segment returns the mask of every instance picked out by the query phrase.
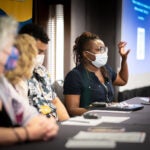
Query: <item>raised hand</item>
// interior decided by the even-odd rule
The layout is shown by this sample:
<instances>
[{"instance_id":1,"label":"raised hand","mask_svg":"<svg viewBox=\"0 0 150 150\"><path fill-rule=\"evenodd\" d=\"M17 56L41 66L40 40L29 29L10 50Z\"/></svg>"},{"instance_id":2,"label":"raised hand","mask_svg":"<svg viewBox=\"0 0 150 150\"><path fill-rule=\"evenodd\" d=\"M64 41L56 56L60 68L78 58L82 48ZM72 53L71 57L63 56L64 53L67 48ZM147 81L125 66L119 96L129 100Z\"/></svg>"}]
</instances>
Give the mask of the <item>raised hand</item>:
<instances>
[{"instance_id":1,"label":"raised hand","mask_svg":"<svg viewBox=\"0 0 150 150\"><path fill-rule=\"evenodd\" d=\"M122 58L126 59L130 51L131 50L125 50L125 46L127 45L127 42L122 41L118 43L119 53Z\"/></svg>"}]
</instances>

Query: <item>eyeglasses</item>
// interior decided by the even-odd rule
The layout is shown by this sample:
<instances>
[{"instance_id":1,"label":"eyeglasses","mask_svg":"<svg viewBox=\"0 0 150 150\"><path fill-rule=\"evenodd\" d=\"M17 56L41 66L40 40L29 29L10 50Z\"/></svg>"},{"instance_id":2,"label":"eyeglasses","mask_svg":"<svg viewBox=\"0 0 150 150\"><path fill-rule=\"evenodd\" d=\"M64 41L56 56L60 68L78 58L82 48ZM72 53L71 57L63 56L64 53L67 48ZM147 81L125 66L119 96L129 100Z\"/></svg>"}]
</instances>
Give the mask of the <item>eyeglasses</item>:
<instances>
[{"instance_id":1,"label":"eyeglasses","mask_svg":"<svg viewBox=\"0 0 150 150\"><path fill-rule=\"evenodd\" d=\"M99 50L100 53L103 53L108 52L108 47L100 47Z\"/></svg>"},{"instance_id":2,"label":"eyeglasses","mask_svg":"<svg viewBox=\"0 0 150 150\"><path fill-rule=\"evenodd\" d=\"M108 47L101 46L100 48L96 49L96 51L102 53L100 54L107 52L108 52Z\"/></svg>"},{"instance_id":3,"label":"eyeglasses","mask_svg":"<svg viewBox=\"0 0 150 150\"><path fill-rule=\"evenodd\" d=\"M99 48L93 50L102 54L106 52L108 52L108 47L102 46ZM87 51L92 51L92 49L87 49Z\"/></svg>"}]
</instances>

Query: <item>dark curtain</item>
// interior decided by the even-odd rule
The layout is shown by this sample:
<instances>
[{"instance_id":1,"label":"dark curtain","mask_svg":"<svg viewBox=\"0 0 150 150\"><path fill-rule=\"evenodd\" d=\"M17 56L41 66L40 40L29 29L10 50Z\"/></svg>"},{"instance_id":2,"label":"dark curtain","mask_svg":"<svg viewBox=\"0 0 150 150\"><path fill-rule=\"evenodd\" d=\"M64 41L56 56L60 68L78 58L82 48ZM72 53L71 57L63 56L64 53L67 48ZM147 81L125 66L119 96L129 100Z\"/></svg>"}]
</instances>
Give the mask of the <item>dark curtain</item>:
<instances>
[{"instance_id":1,"label":"dark curtain","mask_svg":"<svg viewBox=\"0 0 150 150\"><path fill-rule=\"evenodd\" d=\"M46 30L49 14L49 6L48 1L42 0L33 0L33 23L43 26Z\"/></svg>"}]
</instances>

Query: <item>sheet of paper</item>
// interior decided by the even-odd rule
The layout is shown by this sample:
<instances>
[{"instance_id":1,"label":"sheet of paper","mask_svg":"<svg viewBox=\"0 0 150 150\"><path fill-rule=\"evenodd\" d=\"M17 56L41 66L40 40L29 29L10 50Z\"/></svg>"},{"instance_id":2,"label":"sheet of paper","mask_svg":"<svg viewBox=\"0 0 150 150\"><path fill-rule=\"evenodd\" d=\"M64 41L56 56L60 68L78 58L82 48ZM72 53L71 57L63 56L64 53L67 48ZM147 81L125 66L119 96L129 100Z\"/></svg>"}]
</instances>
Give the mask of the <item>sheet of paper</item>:
<instances>
[{"instance_id":1,"label":"sheet of paper","mask_svg":"<svg viewBox=\"0 0 150 150\"><path fill-rule=\"evenodd\" d=\"M115 133L111 133L113 132L107 133L109 132L105 133L100 133L92 132L80 131L78 134L73 137L74 139L79 140L108 140L118 142L136 143L140 143L144 142L146 135L146 133L142 132L125 132L119 133L121 132Z\"/></svg>"},{"instance_id":2,"label":"sheet of paper","mask_svg":"<svg viewBox=\"0 0 150 150\"><path fill-rule=\"evenodd\" d=\"M102 122L111 123L120 123L124 121L129 119L131 117L114 117L106 116L102 116L101 119Z\"/></svg>"},{"instance_id":3,"label":"sheet of paper","mask_svg":"<svg viewBox=\"0 0 150 150\"><path fill-rule=\"evenodd\" d=\"M94 132L106 132L104 133L109 132L109 133L112 132L110 133L114 132L112 133L121 132L125 132L125 128L119 127L113 127L115 126L111 127L106 127L97 126L93 127L89 127L87 131Z\"/></svg>"},{"instance_id":4,"label":"sheet of paper","mask_svg":"<svg viewBox=\"0 0 150 150\"><path fill-rule=\"evenodd\" d=\"M111 123L119 123L124 121L130 118L128 117L117 117L103 116L98 119L86 119L82 117L84 116L76 116L78 117L73 117L68 120L61 123L63 125L71 125L86 126L95 126L100 124L101 123L105 122L108 123L106 122Z\"/></svg>"},{"instance_id":5,"label":"sheet of paper","mask_svg":"<svg viewBox=\"0 0 150 150\"><path fill-rule=\"evenodd\" d=\"M65 147L68 148L87 148L85 149L92 148L114 148L116 147L116 143L113 141L101 141L97 140L99 141L93 140L88 141L90 140L78 140L70 139L66 142Z\"/></svg>"},{"instance_id":6,"label":"sheet of paper","mask_svg":"<svg viewBox=\"0 0 150 150\"><path fill-rule=\"evenodd\" d=\"M150 97L140 97L141 100L148 102L150 102Z\"/></svg>"},{"instance_id":7,"label":"sheet of paper","mask_svg":"<svg viewBox=\"0 0 150 150\"><path fill-rule=\"evenodd\" d=\"M87 112L91 112L95 113L93 112L98 113L104 112L109 113L131 113L133 111L123 111L109 110L91 110Z\"/></svg>"},{"instance_id":8,"label":"sheet of paper","mask_svg":"<svg viewBox=\"0 0 150 150\"><path fill-rule=\"evenodd\" d=\"M61 123L63 125L71 125L86 126L95 126L101 123L101 118L97 119L86 119L82 117L84 116L75 116L77 117L73 117L68 120Z\"/></svg>"}]
</instances>

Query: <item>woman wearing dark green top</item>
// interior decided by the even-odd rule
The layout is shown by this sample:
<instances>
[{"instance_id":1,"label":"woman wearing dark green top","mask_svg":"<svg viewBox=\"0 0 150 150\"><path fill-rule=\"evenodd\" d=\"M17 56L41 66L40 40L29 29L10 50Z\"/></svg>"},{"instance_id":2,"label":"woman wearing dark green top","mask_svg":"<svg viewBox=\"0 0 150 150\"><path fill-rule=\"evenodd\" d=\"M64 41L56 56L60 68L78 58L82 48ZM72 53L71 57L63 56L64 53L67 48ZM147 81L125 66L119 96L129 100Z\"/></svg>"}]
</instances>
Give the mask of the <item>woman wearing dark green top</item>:
<instances>
[{"instance_id":1,"label":"woman wearing dark green top","mask_svg":"<svg viewBox=\"0 0 150 150\"><path fill-rule=\"evenodd\" d=\"M112 68L108 65L106 65L108 57L107 52L108 54L108 48L106 47L105 46L103 41L96 35L92 33L88 32L83 32L80 36L76 38L74 47L73 48L75 61L76 63L76 67L68 73L66 77L65 76L64 87L65 102L68 111L71 116L78 115L80 115L87 111L86 107L90 105L91 103L96 101L101 102L112 102L114 99L114 92L113 85L117 85L121 86L126 84L128 80L128 69L127 64L126 62L129 51L125 51L124 47L126 46L126 42L121 42L118 44L120 56L122 57L121 68L119 72L118 73L114 72Z\"/></svg>"}]
</instances>

